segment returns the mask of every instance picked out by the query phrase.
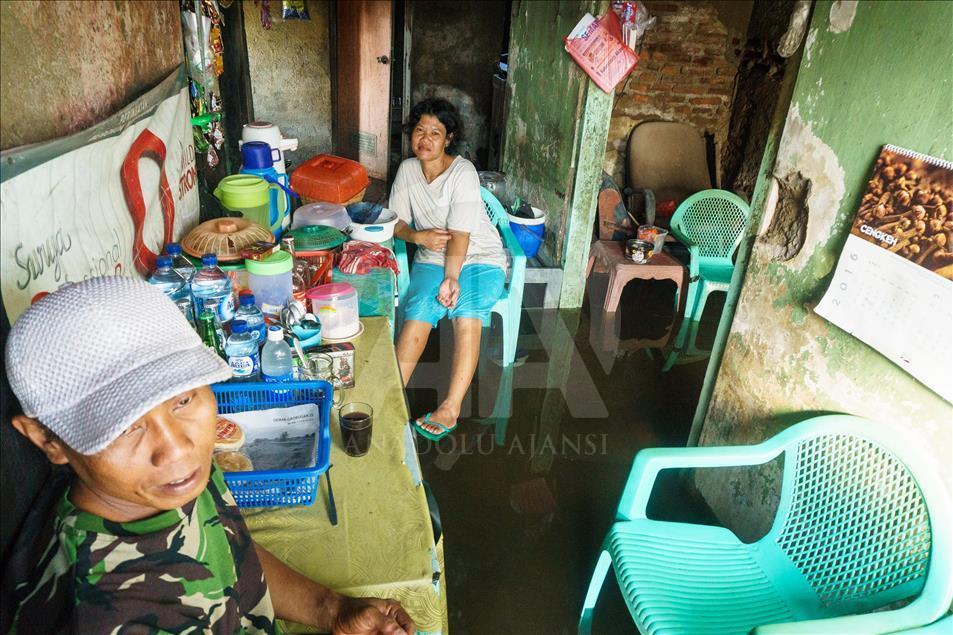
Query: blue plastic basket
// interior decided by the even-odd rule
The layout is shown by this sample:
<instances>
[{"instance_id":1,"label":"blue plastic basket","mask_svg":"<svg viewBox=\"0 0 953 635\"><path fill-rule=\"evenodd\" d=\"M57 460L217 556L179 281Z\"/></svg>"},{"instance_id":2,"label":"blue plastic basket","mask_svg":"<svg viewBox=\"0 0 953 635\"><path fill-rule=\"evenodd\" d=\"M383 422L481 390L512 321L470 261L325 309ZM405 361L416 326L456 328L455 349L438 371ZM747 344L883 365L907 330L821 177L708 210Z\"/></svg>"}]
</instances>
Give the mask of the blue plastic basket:
<instances>
[{"instance_id":1,"label":"blue plastic basket","mask_svg":"<svg viewBox=\"0 0 953 635\"><path fill-rule=\"evenodd\" d=\"M311 505L315 499L321 474L328 470L331 444L329 422L333 388L326 380L275 382L249 382L212 384L212 389L218 404L218 413L223 415L247 411L280 408L313 403L319 405L319 415L315 462L314 467L288 470L270 470L239 472L224 472L224 479L239 507L270 507Z\"/></svg>"}]
</instances>

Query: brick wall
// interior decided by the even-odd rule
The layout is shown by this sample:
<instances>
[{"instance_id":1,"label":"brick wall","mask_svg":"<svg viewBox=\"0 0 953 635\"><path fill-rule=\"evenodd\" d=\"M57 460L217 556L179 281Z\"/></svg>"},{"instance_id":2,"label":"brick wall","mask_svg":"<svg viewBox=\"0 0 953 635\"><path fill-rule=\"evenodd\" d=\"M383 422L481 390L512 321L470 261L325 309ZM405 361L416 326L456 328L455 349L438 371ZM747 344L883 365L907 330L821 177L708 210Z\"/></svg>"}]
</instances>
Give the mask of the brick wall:
<instances>
[{"instance_id":1,"label":"brick wall","mask_svg":"<svg viewBox=\"0 0 953 635\"><path fill-rule=\"evenodd\" d=\"M719 153L727 134L733 88L743 34L733 32L722 21L715 5L710 2L650 2L645 2L650 14L658 17L656 26L645 34L641 43L640 60L632 74L617 87L604 166L620 186L624 185L626 146L629 134L634 126L642 121L663 120L690 123L700 130L715 134Z\"/></svg>"}]
</instances>

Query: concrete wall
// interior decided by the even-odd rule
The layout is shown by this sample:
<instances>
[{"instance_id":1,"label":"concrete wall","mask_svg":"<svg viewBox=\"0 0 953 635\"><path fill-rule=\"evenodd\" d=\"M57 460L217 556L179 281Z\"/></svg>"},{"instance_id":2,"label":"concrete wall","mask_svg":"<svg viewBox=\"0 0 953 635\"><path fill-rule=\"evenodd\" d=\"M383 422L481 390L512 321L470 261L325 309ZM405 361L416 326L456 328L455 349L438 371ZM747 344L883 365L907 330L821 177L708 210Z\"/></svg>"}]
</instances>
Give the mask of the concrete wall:
<instances>
[{"instance_id":1,"label":"concrete wall","mask_svg":"<svg viewBox=\"0 0 953 635\"><path fill-rule=\"evenodd\" d=\"M77 132L107 117L163 79L184 60L178 4L175 0L144 2L114 1L65 1L54 3L36 1L0 2L0 149L45 141Z\"/></svg>"},{"instance_id":2,"label":"concrete wall","mask_svg":"<svg viewBox=\"0 0 953 635\"><path fill-rule=\"evenodd\" d=\"M503 44L508 2L501 0L462 3L456 0L414 0L413 5L413 23L411 41L411 90L413 103L429 95L448 99L460 109L465 121L465 142L460 149L462 154L477 162L479 167L485 166L492 101L492 75Z\"/></svg>"},{"instance_id":3,"label":"concrete wall","mask_svg":"<svg viewBox=\"0 0 953 635\"><path fill-rule=\"evenodd\" d=\"M620 186L624 185L626 146L632 128L643 121L660 120L689 123L703 132L713 132L719 148L723 147L727 134L733 85L738 63L738 54L746 32L752 4L749 0L733 2L715 2L707 0L698 2L645 2L650 14L657 17L656 26L646 32L641 43L640 61L628 78L618 86L604 162L604 168Z\"/></svg>"},{"instance_id":4,"label":"concrete wall","mask_svg":"<svg viewBox=\"0 0 953 635\"><path fill-rule=\"evenodd\" d=\"M781 180L809 180L810 189L786 222L803 223L803 246L779 245L762 234L754 245L711 403L699 437L702 445L747 444L762 441L811 412L830 411L860 415L892 427L924 447L923 460L937 465L949 488L953 445L953 407L880 354L810 311L823 294L848 233L880 146L889 143L948 159L953 158L953 123L948 112L953 99L953 43L949 36L953 3L817 2L773 173ZM779 473L777 465L754 471L702 471L696 475L696 484L718 516L744 539L756 538L768 528L777 504ZM796 230L772 235L800 235Z\"/></svg>"},{"instance_id":5,"label":"concrete wall","mask_svg":"<svg viewBox=\"0 0 953 635\"><path fill-rule=\"evenodd\" d=\"M284 136L299 139L299 149L287 155L288 159L296 164L316 154L330 152L332 147L331 125L332 125L330 68L329 27L330 3L323 0L307 0L310 21L293 20L283 21L281 17L281 2L270 2L272 28L267 30L261 25L259 7L251 3L244 5L244 21L255 118L277 124Z\"/></svg>"}]
</instances>

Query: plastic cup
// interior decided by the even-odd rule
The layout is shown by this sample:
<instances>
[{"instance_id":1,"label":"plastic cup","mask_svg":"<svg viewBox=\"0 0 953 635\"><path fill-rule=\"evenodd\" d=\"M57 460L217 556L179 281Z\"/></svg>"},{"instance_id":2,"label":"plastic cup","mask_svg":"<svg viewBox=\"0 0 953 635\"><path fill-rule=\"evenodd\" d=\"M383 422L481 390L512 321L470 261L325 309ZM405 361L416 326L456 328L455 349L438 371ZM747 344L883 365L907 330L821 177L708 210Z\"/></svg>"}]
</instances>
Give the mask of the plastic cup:
<instances>
[{"instance_id":1,"label":"plastic cup","mask_svg":"<svg viewBox=\"0 0 953 635\"><path fill-rule=\"evenodd\" d=\"M356 457L364 456L369 451L372 436L373 410L369 404L358 402L351 402L341 407L338 411L338 417L342 441L345 451L349 456Z\"/></svg>"}]
</instances>

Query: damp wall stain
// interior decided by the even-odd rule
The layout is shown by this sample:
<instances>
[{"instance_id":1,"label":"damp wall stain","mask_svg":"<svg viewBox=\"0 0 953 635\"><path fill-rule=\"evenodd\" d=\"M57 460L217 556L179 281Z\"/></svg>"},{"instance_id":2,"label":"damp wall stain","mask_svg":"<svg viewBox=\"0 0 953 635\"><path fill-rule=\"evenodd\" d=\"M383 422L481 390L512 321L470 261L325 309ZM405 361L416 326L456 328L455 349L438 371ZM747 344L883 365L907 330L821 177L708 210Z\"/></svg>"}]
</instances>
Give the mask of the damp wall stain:
<instances>
[{"instance_id":1,"label":"damp wall stain","mask_svg":"<svg viewBox=\"0 0 953 635\"><path fill-rule=\"evenodd\" d=\"M765 440L808 414L829 411L858 415L893 429L910 444L919 444L923 461L935 467L950 490L953 443L953 407L873 349L811 312L821 298L841 251L875 159L883 145L890 143L947 159L953 159L953 124L948 113L953 97L953 79L949 74L953 50L947 27L953 20L953 3L859 3L851 27L839 33L829 28L831 2L817 3L773 173L779 179L796 172L811 181L804 244L789 260L777 261L775 248L761 239L754 245L708 412L698 442L702 445L752 444ZM760 470L700 471L695 482L717 515L744 539L761 536L773 520L780 480L779 468L768 466ZM934 42L933 47L907 47L903 56L883 41L886 32L894 42Z\"/></svg>"},{"instance_id":2,"label":"damp wall stain","mask_svg":"<svg viewBox=\"0 0 953 635\"><path fill-rule=\"evenodd\" d=\"M0 149L46 141L78 132L108 117L157 84L184 60L178 3L174 0L136 2L120 1L63 1L54 3L37 1L0 2Z\"/></svg>"},{"instance_id":3,"label":"damp wall stain","mask_svg":"<svg viewBox=\"0 0 953 635\"><path fill-rule=\"evenodd\" d=\"M329 26L330 2L310 0L307 4L310 20L282 20L281 15L281 2L270 3L272 27L266 30L261 26L259 7L248 2L244 8L244 21L255 119L276 123L285 138L298 138L299 148L286 156L293 164L298 164L316 154L330 152L332 147L331 127L330 36Z\"/></svg>"},{"instance_id":4,"label":"damp wall stain","mask_svg":"<svg viewBox=\"0 0 953 635\"><path fill-rule=\"evenodd\" d=\"M573 170L576 153L577 122L581 115L587 77L564 50L563 37L569 34L582 16L592 9L592 3L578 0L561 0L557 2L534 2L524 0L513 5L508 83L511 96L502 157L502 168L515 193L547 213L545 247L557 263L562 262L568 208L572 195Z\"/></svg>"}]
</instances>

